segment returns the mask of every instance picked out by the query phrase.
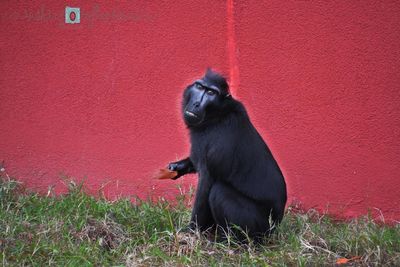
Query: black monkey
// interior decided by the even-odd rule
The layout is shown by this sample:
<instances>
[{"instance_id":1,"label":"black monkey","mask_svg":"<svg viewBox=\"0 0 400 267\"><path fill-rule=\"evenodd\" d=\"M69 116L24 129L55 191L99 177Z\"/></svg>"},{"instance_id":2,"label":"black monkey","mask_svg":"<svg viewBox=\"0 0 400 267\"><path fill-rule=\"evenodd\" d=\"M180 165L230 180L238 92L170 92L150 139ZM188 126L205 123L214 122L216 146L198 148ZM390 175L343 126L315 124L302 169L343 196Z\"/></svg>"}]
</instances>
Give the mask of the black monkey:
<instances>
[{"instance_id":1,"label":"black monkey","mask_svg":"<svg viewBox=\"0 0 400 267\"><path fill-rule=\"evenodd\" d=\"M239 226L248 233L250 237L257 238L269 233L273 225L279 223L282 219L287 198L285 181L281 171L269 149L251 122L243 105L229 94L229 87L225 79L217 73L207 69L205 76L187 87L184 92L182 106L183 118L190 132L191 144L191 152L188 158L169 164L168 169L179 172L175 179L185 174L196 172L200 175L190 224L191 228L196 227L203 230L218 226L225 230L231 224Z\"/></svg>"}]
</instances>

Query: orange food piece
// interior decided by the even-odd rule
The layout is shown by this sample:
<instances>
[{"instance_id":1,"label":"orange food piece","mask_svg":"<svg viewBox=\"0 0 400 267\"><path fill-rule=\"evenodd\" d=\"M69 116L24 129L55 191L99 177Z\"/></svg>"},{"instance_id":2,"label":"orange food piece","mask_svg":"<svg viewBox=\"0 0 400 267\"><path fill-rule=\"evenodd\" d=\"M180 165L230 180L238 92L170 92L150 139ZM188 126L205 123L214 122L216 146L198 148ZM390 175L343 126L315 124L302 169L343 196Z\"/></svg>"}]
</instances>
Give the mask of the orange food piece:
<instances>
[{"instance_id":1,"label":"orange food piece","mask_svg":"<svg viewBox=\"0 0 400 267\"><path fill-rule=\"evenodd\" d=\"M336 260L336 264L340 265L341 264L345 264L350 262L351 261L356 261L361 259L361 257L359 256L354 256L354 257L347 259L349 258L340 258Z\"/></svg>"},{"instance_id":2,"label":"orange food piece","mask_svg":"<svg viewBox=\"0 0 400 267\"><path fill-rule=\"evenodd\" d=\"M176 171L172 171L168 169L160 169L158 173L154 175L154 179L163 180L167 179L171 179L175 178L178 174Z\"/></svg>"},{"instance_id":3,"label":"orange food piece","mask_svg":"<svg viewBox=\"0 0 400 267\"><path fill-rule=\"evenodd\" d=\"M345 264L349 262L350 260L351 259L344 258L340 258L336 260L336 264Z\"/></svg>"}]
</instances>

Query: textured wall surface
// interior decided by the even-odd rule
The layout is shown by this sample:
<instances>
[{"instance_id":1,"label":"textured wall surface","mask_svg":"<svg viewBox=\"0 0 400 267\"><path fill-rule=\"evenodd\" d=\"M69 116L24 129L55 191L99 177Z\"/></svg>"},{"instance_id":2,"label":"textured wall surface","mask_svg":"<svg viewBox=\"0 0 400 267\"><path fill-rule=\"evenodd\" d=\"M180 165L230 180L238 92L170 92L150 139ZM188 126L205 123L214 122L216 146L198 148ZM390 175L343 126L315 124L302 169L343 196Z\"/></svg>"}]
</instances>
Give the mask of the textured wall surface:
<instances>
[{"instance_id":1,"label":"textured wall surface","mask_svg":"<svg viewBox=\"0 0 400 267\"><path fill-rule=\"evenodd\" d=\"M400 55L400 6L399 2L315 3L305 1L285 2L237 1L220 1L138 1L113 4L90 1L72 1L65 3L54 1L20 2L2 1L0 6L0 161L5 159L7 171L36 190L46 192L51 185L57 193L65 191L62 175L83 179L94 192L102 186L108 197L137 195L141 197L160 196L172 199L179 192L177 184L185 190L197 181L195 177L186 177L176 181L155 181L150 178L157 169L187 154L189 144L179 111L181 93L185 85L202 73L207 66L212 66L230 77L234 84L233 95L244 102L254 123L270 146L286 177L290 200L344 217L351 217L370 212L375 216L382 212L386 219L400 219L400 108ZM65 24L65 6L81 7L80 24Z\"/></svg>"},{"instance_id":2,"label":"textured wall surface","mask_svg":"<svg viewBox=\"0 0 400 267\"><path fill-rule=\"evenodd\" d=\"M314 3L307 1L287 2L283 1L248 4L239 2L235 5L236 15L235 20L240 76L240 87L237 93L249 107L255 123L261 129L288 178L290 196L305 204L307 208L315 207L346 216L353 216L370 211L375 215L380 213L373 208L379 208L387 218L400 218L400 87L400 3L366 1L355 3L351 1L336 3Z\"/></svg>"}]
</instances>

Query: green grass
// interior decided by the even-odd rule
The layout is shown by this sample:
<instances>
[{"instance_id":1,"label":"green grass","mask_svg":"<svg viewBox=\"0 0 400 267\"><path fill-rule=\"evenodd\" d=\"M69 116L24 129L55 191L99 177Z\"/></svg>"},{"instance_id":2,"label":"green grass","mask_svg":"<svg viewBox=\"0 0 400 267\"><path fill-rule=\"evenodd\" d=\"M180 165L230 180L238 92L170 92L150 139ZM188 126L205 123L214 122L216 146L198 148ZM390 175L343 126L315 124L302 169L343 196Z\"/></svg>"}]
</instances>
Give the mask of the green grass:
<instances>
[{"instance_id":1,"label":"green grass","mask_svg":"<svg viewBox=\"0 0 400 267\"><path fill-rule=\"evenodd\" d=\"M187 196L179 196L178 204L172 205L165 201L153 202L138 200L134 206L131 201L124 199L112 202L85 194L83 188L72 183L68 194L57 197L48 197L24 191L18 183L12 180L3 171L0 182L0 263L4 266L44 266L48 265L67 266L238 266L333 266L338 258L354 258L346 266L372 265L381 266L400 266L400 225L390 226L383 226L366 217L348 222L336 222L313 211L305 213L294 212L295 208L290 207L282 223L265 244L261 245L247 244L238 244L232 239L222 242L215 242L197 233L185 234L178 232L188 224L190 212L186 205Z\"/></svg>"}]
</instances>

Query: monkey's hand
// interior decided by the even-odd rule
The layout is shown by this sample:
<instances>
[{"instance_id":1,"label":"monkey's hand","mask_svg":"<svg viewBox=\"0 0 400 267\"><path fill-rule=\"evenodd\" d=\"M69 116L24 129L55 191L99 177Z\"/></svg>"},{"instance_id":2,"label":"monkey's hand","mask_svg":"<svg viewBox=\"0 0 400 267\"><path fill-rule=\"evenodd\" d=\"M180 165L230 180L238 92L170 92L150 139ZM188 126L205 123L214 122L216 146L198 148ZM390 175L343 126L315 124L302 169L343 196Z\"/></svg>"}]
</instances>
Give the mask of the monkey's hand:
<instances>
[{"instance_id":1,"label":"monkey's hand","mask_svg":"<svg viewBox=\"0 0 400 267\"><path fill-rule=\"evenodd\" d=\"M168 167L167 168L171 171L175 171L179 174L173 178L172 177L173 180L177 179L182 176L188 173L195 173L196 171L194 167L192 162L191 162L190 158L188 158L175 162L169 163Z\"/></svg>"}]
</instances>

